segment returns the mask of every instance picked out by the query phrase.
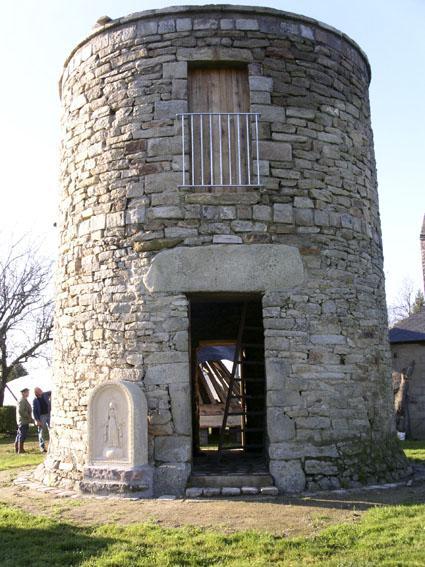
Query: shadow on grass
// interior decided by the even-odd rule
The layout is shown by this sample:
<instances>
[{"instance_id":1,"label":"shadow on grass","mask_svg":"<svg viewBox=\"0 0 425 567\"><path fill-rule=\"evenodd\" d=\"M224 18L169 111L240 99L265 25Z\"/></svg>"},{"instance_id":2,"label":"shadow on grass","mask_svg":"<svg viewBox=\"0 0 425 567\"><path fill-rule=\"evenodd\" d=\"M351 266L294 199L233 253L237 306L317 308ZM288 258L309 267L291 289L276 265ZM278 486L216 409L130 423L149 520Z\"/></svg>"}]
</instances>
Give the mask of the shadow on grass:
<instances>
[{"instance_id":1,"label":"shadow on grass","mask_svg":"<svg viewBox=\"0 0 425 567\"><path fill-rule=\"evenodd\" d=\"M74 566L147 567L182 566L205 567L213 565L229 565L241 567L280 565L342 566L367 565L425 565L425 547L424 536L425 508L421 506L377 508L365 514L360 522L329 527L312 538L287 538L259 532L241 532L225 534L212 530L192 528L167 528L145 524L126 526L103 525L96 528L79 528L68 524L49 521L42 517L32 516L0 505L0 566L5 567Z\"/></svg>"},{"instance_id":2,"label":"shadow on grass","mask_svg":"<svg viewBox=\"0 0 425 567\"><path fill-rule=\"evenodd\" d=\"M5 567L17 567L78 566L103 552L114 541L109 538L94 535L91 529L79 527L64 523L58 523L52 520L38 516L30 516L21 511L0 505L0 566Z\"/></svg>"}]
</instances>

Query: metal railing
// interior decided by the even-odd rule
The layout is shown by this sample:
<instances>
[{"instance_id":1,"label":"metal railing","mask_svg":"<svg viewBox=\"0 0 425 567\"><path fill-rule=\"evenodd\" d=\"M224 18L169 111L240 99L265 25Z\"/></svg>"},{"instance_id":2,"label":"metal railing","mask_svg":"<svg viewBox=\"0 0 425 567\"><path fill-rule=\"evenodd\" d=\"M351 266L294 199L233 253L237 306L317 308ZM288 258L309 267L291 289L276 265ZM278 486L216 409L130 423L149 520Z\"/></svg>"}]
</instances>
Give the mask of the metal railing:
<instances>
[{"instance_id":1,"label":"metal railing","mask_svg":"<svg viewBox=\"0 0 425 567\"><path fill-rule=\"evenodd\" d=\"M260 115L256 113L195 112L176 115L181 119L182 153L182 186L197 187L259 186L260 180L258 119Z\"/></svg>"}]
</instances>

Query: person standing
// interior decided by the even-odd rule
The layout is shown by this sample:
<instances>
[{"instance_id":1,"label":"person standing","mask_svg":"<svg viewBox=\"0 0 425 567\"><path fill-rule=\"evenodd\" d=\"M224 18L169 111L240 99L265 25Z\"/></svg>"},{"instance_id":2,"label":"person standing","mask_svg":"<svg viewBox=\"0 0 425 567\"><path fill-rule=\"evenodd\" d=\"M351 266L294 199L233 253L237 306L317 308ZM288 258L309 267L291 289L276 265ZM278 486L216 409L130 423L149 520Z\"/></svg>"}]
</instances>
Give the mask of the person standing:
<instances>
[{"instance_id":1,"label":"person standing","mask_svg":"<svg viewBox=\"0 0 425 567\"><path fill-rule=\"evenodd\" d=\"M29 392L30 392L28 388L24 388L21 392L22 396L18 403L16 412L17 430L17 435L15 441L15 452L21 454L26 452L24 449L24 443L28 434L29 425L32 421L32 415L31 406L28 400Z\"/></svg>"},{"instance_id":2,"label":"person standing","mask_svg":"<svg viewBox=\"0 0 425 567\"><path fill-rule=\"evenodd\" d=\"M35 397L33 401L33 417L38 429L38 436L40 451L43 452L47 452L45 446L44 433L46 429L48 431L50 425L49 420L49 413L50 415L48 393L43 393L42 389L37 386L34 390Z\"/></svg>"}]
</instances>

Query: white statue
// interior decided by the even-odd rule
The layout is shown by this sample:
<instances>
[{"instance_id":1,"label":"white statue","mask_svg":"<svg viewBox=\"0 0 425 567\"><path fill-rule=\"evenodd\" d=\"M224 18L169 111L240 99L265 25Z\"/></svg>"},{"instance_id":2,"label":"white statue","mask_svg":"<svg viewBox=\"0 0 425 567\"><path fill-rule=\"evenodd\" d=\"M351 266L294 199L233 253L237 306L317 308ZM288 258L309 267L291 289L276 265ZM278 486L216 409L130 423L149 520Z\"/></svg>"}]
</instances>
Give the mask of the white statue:
<instances>
[{"instance_id":1,"label":"white statue","mask_svg":"<svg viewBox=\"0 0 425 567\"><path fill-rule=\"evenodd\" d=\"M105 445L104 452L104 456L109 459L118 458L122 456L122 431L118 419L115 403L111 401L108 407L108 416L105 424L104 441Z\"/></svg>"}]
</instances>

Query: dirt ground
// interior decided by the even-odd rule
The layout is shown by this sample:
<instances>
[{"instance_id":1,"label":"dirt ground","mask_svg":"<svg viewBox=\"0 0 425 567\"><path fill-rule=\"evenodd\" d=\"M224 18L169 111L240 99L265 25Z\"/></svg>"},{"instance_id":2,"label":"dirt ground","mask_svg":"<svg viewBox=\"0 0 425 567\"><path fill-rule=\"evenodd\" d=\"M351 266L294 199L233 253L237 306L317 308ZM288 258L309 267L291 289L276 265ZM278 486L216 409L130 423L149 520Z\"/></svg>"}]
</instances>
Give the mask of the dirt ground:
<instances>
[{"instance_id":1,"label":"dirt ground","mask_svg":"<svg viewBox=\"0 0 425 567\"><path fill-rule=\"evenodd\" d=\"M259 530L285 536L312 535L332 524L358 521L364 511L374 506L402 504L425 503L425 481L417 482L410 486L388 489L351 491L343 493L324 493L309 496L268 498L262 497L243 497L228 499L200 500L161 500L153 499L133 501L121 499L100 499L85 497L71 499L43 493L14 485L12 480L19 475L19 470L0 472L0 502L14 506L31 513L49 516L57 520L71 521L81 525L91 525L99 523L119 523L126 524L152 522L165 527L192 526L217 529L226 532L249 530Z\"/></svg>"}]
</instances>

